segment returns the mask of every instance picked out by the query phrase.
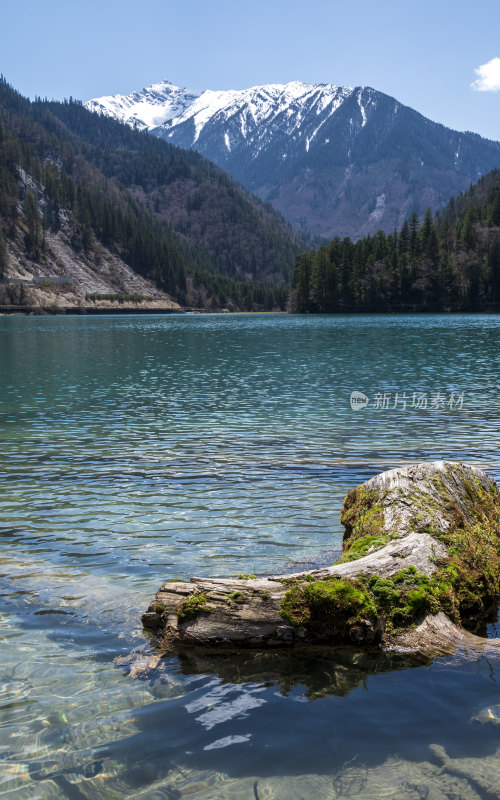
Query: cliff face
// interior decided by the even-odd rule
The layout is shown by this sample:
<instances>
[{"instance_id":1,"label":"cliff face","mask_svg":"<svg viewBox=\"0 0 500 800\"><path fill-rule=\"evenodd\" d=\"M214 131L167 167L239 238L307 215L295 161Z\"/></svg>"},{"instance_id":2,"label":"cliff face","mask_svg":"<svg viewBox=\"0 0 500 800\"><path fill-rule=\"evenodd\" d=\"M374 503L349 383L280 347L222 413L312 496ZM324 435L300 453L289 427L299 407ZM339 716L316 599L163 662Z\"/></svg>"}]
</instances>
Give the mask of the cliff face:
<instances>
[{"instance_id":1,"label":"cliff face","mask_svg":"<svg viewBox=\"0 0 500 800\"><path fill-rule=\"evenodd\" d=\"M384 472L348 493L341 516L345 529L343 553L339 562L331 567L285 576L240 576L236 579L192 578L190 582L168 582L161 587L143 618L144 626L154 631L156 644L162 652L178 645L231 647L278 647L309 643L338 644L342 643L400 645L429 655L468 645L500 648L498 640L481 640L462 630L461 622L485 615L500 596L500 496L495 481L477 468L453 462L431 462Z\"/></svg>"}]
</instances>

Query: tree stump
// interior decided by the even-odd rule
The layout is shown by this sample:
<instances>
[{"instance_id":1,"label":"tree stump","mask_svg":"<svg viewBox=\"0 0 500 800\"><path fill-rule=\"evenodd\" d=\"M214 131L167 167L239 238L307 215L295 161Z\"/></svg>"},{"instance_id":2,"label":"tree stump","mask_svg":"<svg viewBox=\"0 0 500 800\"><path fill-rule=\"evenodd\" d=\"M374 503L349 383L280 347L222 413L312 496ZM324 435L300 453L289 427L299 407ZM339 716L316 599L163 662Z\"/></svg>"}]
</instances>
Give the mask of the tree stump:
<instances>
[{"instance_id":1,"label":"tree stump","mask_svg":"<svg viewBox=\"0 0 500 800\"><path fill-rule=\"evenodd\" d=\"M342 557L330 567L287 575L243 576L236 578L191 578L189 582L175 581L163 583L142 619L161 654L181 646L231 648L278 648L315 644L379 645L428 655L453 652L456 648L500 649L500 640L482 639L466 631L461 624L485 618L500 597L500 495L495 481L479 469L462 463L438 461L397 468L378 475L347 493L340 518L345 528Z\"/></svg>"}]
</instances>

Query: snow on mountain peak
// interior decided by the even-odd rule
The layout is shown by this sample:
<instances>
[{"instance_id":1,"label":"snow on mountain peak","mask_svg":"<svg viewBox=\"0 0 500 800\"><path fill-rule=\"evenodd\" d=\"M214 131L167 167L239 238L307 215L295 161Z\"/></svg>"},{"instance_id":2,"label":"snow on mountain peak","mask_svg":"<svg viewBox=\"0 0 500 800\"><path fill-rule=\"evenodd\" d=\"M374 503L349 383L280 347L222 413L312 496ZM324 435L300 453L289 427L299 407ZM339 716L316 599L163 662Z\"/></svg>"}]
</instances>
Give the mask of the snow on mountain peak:
<instances>
[{"instance_id":1,"label":"snow on mountain peak","mask_svg":"<svg viewBox=\"0 0 500 800\"><path fill-rule=\"evenodd\" d=\"M91 100L85 104L89 110L114 117L143 129L162 128L170 139L180 127L190 130L188 146L195 146L206 126L215 121L237 126L239 137L245 140L254 133L260 140L265 134L262 124L265 120L267 131L272 130L274 124L287 118L287 133L301 135L300 128L307 113L318 119L318 123L304 139L307 151L324 123L354 91L351 87L340 87L329 84L310 85L297 80L284 84L264 84L240 90L207 90L198 92L185 88L181 88L165 80L139 91L126 95L105 96ZM236 132L224 131L224 148L229 151Z\"/></svg>"},{"instance_id":2,"label":"snow on mountain peak","mask_svg":"<svg viewBox=\"0 0 500 800\"><path fill-rule=\"evenodd\" d=\"M143 129L152 129L181 114L200 94L191 90L179 87L169 81L163 80L139 91L135 91L128 95L115 95L96 98L85 103L85 107L94 112L113 117L133 126Z\"/></svg>"}]
</instances>

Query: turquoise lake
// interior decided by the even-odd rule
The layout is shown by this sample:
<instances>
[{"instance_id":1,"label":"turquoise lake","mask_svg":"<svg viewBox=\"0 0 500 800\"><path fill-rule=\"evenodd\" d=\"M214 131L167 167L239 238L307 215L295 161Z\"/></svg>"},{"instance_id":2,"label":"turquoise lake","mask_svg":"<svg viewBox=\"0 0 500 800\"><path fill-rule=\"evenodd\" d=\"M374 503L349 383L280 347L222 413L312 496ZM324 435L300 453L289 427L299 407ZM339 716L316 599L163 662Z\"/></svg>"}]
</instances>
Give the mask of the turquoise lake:
<instances>
[{"instance_id":1,"label":"turquoise lake","mask_svg":"<svg viewBox=\"0 0 500 800\"><path fill-rule=\"evenodd\" d=\"M310 316L224 315L0 317L0 798L199 798L205 800L301 800L347 797L423 800L489 800L500 795L500 661L491 658L455 656L420 662L398 654L316 649L306 653L179 653L145 672L138 667L152 656L139 619L159 586L167 578L285 571L331 563L339 553L343 530L338 517L346 491L379 472L410 462L440 459L467 461L500 478L500 317L496 315L422 315ZM367 397L367 406L353 411L349 399L354 390ZM500 625L493 618L482 634L500 636Z\"/></svg>"}]
</instances>

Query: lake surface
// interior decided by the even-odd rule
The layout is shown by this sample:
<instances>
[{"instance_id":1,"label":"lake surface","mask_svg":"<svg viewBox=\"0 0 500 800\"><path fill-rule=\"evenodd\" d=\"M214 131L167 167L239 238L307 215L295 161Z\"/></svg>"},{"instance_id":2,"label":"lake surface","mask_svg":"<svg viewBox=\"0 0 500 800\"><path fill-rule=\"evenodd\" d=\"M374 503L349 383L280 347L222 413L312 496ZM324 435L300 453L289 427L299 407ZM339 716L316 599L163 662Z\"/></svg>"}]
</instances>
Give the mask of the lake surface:
<instances>
[{"instance_id":1,"label":"lake surface","mask_svg":"<svg viewBox=\"0 0 500 800\"><path fill-rule=\"evenodd\" d=\"M314 650L306 654L182 654L162 661L156 670L140 673L136 665L150 656L139 617L164 579L279 571L333 562L341 544L340 507L347 490L383 470L419 460L448 459L471 462L500 479L500 317L491 315L339 316L227 315L0 317L0 796L15 798L223 798L241 800L358 797L491 799L500 795L500 663L491 659L440 658L430 664L345 650ZM368 405L355 411L349 403L352 391L364 392ZM499 626L493 621L486 632L497 636Z\"/></svg>"}]
</instances>

